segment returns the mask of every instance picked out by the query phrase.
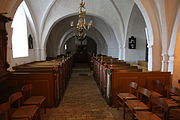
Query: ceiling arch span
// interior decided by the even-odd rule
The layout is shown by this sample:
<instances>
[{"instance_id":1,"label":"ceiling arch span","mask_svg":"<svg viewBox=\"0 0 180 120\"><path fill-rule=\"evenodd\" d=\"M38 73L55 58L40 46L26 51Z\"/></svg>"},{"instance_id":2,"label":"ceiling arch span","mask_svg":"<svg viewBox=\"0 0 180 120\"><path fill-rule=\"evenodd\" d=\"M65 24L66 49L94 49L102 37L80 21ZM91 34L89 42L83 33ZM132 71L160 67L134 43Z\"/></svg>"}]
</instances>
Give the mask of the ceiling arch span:
<instances>
[{"instance_id":1,"label":"ceiling arch span","mask_svg":"<svg viewBox=\"0 0 180 120\"><path fill-rule=\"evenodd\" d=\"M95 38L98 38L97 40L101 39L100 40L100 44L103 44L101 43L104 39L103 45L104 44L108 45L108 48L106 48L112 52L110 52L107 54L115 57L119 57L118 56L119 51L118 42L114 33L111 27L107 24L101 19L95 16L93 16L87 15L86 18L87 21L93 20L93 27L94 29L89 31L88 34L92 33L94 31L92 30L98 31L97 34L91 34L91 36L89 37L96 36ZM63 35L65 35L67 31L69 31L71 29L70 26L70 22L72 21L76 21L78 20L78 16L76 15L72 15L74 16L67 15L64 19L61 18L54 23L51 27L51 31L49 31L49 33L47 37L45 42L43 44L42 48L46 48L47 41L51 40L56 41L56 45L61 45L62 42L63 44ZM53 33L54 36L55 34L55 38L49 38L49 36ZM99 33L100 34L104 37L97 37ZM57 46L56 49L58 48Z\"/></svg>"},{"instance_id":2,"label":"ceiling arch span","mask_svg":"<svg viewBox=\"0 0 180 120\"><path fill-rule=\"evenodd\" d=\"M145 20L145 21L147 28L147 34L148 52L148 70L153 71L161 70L161 65L163 64L162 57L163 56L161 51L162 51L162 44L161 38L162 40L161 31L160 18L156 3L155 4L154 0L150 1L150 0L145 1L141 0L134 0L137 5L139 8Z\"/></svg>"},{"instance_id":3,"label":"ceiling arch span","mask_svg":"<svg viewBox=\"0 0 180 120\"><path fill-rule=\"evenodd\" d=\"M100 32L94 28L92 28L87 34L88 37L91 38L96 42L97 46L97 50L99 54L106 54L107 56L107 50L103 50L105 49L108 49L107 45L108 46L106 42L101 34L102 33L98 33ZM61 41L58 48L60 49L57 51L60 52L59 50L62 50L66 42L70 39L74 37L74 33L73 30L70 30L65 33L67 34L64 34L60 41Z\"/></svg>"},{"instance_id":4,"label":"ceiling arch span","mask_svg":"<svg viewBox=\"0 0 180 120\"><path fill-rule=\"evenodd\" d=\"M134 0L135 4L137 5L143 16L146 24L147 30L148 33L146 37L147 37L147 42L149 50L148 51L148 70L152 71L153 68L151 67L153 66L152 59L153 61L152 56L153 53L152 52L152 47L154 43L154 37L152 24L148 14L148 12L145 8L143 4L142 5L141 0Z\"/></svg>"},{"instance_id":5,"label":"ceiling arch span","mask_svg":"<svg viewBox=\"0 0 180 120\"><path fill-rule=\"evenodd\" d=\"M149 34L148 38L150 39L147 40L148 46L152 46L153 44L154 39L153 34L153 30L151 22L147 12L145 8L141 2L141 0L134 0L136 5L140 8L139 9L141 12L143 16L148 30L148 36Z\"/></svg>"},{"instance_id":6,"label":"ceiling arch span","mask_svg":"<svg viewBox=\"0 0 180 120\"><path fill-rule=\"evenodd\" d=\"M125 32L125 27L124 23L123 18L120 11L119 10L116 4L113 0L111 0L111 2L116 10L118 14L121 21L120 23L123 25L121 25L123 29L122 30L123 35L122 33L123 36L121 37L124 38Z\"/></svg>"},{"instance_id":7,"label":"ceiling arch span","mask_svg":"<svg viewBox=\"0 0 180 120\"><path fill-rule=\"evenodd\" d=\"M35 39L35 45L34 43L36 50L39 46L38 37L38 35L37 32L38 34L35 21L32 17L34 17L32 15L31 8L27 6L29 5L26 5L29 3L25 2L25 7L24 8L28 22L31 28L32 34L33 32L33 36Z\"/></svg>"},{"instance_id":8,"label":"ceiling arch span","mask_svg":"<svg viewBox=\"0 0 180 120\"><path fill-rule=\"evenodd\" d=\"M174 25L173 29L174 27L171 37L171 41L168 52L169 56L173 56L174 54L175 48L176 40L178 29L178 28L180 25L180 9L179 7L176 18Z\"/></svg>"},{"instance_id":9,"label":"ceiling arch span","mask_svg":"<svg viewBox=\"0 0 180 120\"><path fill-rule=\"evenodd\" d=\"M42 19L41 20L39 31L39 32L41 35L39 36L42 36L42 32L44 28L47 17L51 9L56 2L56 0L53 0L46 9L44 14L43 15Z\"/></svg>"},{"instance_id":10,"label":"ceiling arch span","mask_svg":"<svg viewBox=\"0 0 180 120\"><path fill-rule=\"evenodd\" d=\"M92 15L100 18L108 24L112 29L115 35L115 39L117 40L118 47L117 47L118 49L120 45L121 47L121 41L124 40L123 35L123 23L119 16L120 12L119 14L116 8L115 10L115 8L111 1L107 0L103 1L103 5L101 0L97 0L95 1L86 1L87 5L86 7L88 11L87 15ZM49 31L54 23L55 22L60 18L67 17L65 16L75 14L79 5L79 0L71 0L67 2L68 1L59 1L57 0L51 7L44 23L44 28L42 32L42 43L45 43ZM106 14L110 12L108 11L111 11L111 14ZM41 46L42 49L45 46ZM108 6L109 7L104 7L104 6ZM111 39L112 41L112 38Z\"/></svg>"}]
</instances>

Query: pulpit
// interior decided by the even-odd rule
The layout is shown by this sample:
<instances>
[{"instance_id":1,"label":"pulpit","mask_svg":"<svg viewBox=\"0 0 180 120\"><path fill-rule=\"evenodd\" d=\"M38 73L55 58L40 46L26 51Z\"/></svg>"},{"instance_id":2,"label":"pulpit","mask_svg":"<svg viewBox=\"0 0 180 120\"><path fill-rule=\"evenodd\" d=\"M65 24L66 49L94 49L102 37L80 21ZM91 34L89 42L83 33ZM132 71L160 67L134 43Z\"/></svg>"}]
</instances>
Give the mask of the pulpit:
<instances>
[{"instance_id":1,"label":"pulpit","mask_svg":"<svg viewBox=\"0 0 180 120\"><path fill-rule=\"evenodd\" d=\"M6 86L9 86L8 79L7 81L8 76L7 67L8 69L9 65L7 62L7 43L8 37L7 39L6 24L7 22L11 21L11 19L4 16L0 14L0 91L2 91L0 95L0 103L6 101L4 100L8 97L7 96L5 96L9 94L6 92L11 91L11 87L6 88L8 87Z\"/></svg>"},{"instance_id":2,"label":"pulpit","mask_svg":"<svg viewBox=\"0 0 180 120\"><path fill-rule=\"evenodd\" d=\"M0 55L1 53L0 58L0 73L5 72L6 70L9 66L8 62L7 64L7 58L6 60L7 56L7 41L8 37L7 39L7 34L5 26L6 23L12 19L5 17L1 15L0 16Z\"/></svg>"}]
</instances>

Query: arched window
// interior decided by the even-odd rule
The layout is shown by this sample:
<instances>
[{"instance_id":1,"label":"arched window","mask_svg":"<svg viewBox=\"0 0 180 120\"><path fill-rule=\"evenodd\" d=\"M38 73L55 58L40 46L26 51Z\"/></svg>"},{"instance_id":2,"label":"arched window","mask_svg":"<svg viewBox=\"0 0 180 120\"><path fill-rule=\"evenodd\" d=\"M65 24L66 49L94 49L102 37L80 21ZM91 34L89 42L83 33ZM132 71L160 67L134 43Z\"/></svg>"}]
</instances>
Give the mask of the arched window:
<instances>
[{"instance_id":1,"label":"arched window","mask_svg":"<svg viewBox=\"0 0 180 120\"><path fill-rule=\"evenodd\" d=\"M28 45L27 28L27 21L25 12L24 7L26 7L25 2L22 2L18 8L15 14L12 25L13 30L12 39L12 44L13 58L23 57L27 57L28 55Z\"/></svg>"}]
</instances>

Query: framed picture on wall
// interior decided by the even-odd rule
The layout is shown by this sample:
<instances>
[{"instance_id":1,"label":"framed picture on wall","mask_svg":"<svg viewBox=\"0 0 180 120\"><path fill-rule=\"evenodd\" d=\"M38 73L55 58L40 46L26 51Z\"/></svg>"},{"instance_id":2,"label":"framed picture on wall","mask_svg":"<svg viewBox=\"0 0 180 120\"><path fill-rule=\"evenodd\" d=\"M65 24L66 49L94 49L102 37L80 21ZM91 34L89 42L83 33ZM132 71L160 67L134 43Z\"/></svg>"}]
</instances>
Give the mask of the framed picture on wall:
<instances>
[{"instance_id":1,"label":"framed picture on wall","mask_svg":"<svg viewBox=\"0 0 180 120\"><path fill-rule=\"evenodd\" d=\"M33 49L33 39L31 35L31 33L28 37L28 43L29 49Z\"/></svg>"},{"instance_id":2,"label":"framed picture on wall","mask_svg":"<svg viewBox=\"0 0 180 120\"><path fill-rule=\"evenodd\" d=\"M129 39L129 49L136 49L136 38L133 36L132 35Z\"/></svg>"}]
</instances>

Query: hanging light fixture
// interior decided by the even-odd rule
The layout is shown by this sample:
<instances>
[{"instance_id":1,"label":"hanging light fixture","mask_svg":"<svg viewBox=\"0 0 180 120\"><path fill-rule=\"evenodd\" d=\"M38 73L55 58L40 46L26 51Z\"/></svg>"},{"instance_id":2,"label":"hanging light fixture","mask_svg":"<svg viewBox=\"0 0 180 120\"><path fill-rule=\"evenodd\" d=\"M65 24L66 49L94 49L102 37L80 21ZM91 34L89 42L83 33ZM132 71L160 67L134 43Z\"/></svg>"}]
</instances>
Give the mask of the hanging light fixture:
<instances>
[{"instance_id":1,"label":"hanging light fixture","mask_svg":"<svg viewBox=\"0 0 180 120\"><path fill-rule=\"evenodd\" d=\"M86 22L86 18L85 20L86 15L86 11L85 4L84 0L81 0L80 5L78 12L79 17L78 21L76 25L74 25L74 21L71 21L71 22L70 26L75 28L76 29L75 32L75 36L78 40L82 41L84 40L86 36L86 32L92 27L92 19L87 25Z\"/></svg>"}]
</instances>

